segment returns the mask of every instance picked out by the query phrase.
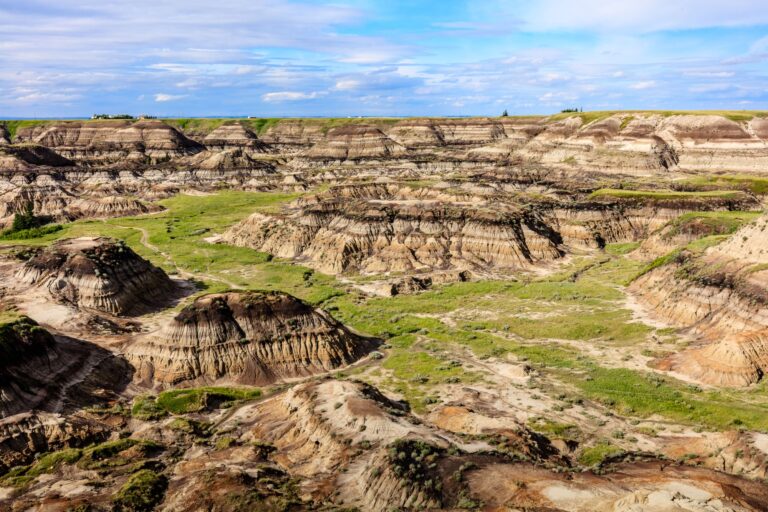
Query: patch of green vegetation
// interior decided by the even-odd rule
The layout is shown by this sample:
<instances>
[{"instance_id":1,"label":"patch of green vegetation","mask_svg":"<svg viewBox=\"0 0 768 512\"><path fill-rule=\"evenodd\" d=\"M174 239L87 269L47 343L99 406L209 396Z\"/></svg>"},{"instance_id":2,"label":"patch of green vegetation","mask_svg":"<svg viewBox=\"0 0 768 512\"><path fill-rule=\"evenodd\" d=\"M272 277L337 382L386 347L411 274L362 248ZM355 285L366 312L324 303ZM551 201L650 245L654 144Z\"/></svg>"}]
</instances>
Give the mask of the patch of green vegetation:
<instances>
[{"instance_id":1,"label":"patch of green vegetation","mask_svg":"<svg viewBox=\"0 0 768 512\"><path fill-rule=\"evenodd\" d=\"M113 498L114 510L117 512L151 512L163 500L168 484L168 478L149 469L144 469L137 472L130 476L128 480Z\"/></svg>"},{"instance_id":2,"label":"patch of green vegetation","mask_svg":"<svg viewBox=\"0 0 768 512\"><path fill-rule=\"evenodd\" d=\"M635 118L636 117L632 115L628 115L623 118L619 129L620 132L624 130Z\"/></svg>"},{"instance_id":3,"label":"patch of green vegetation","mask_svg":"<svg viewBox=\"0 0 768 512\"><path fill-rule=\"evenodd\" d=\"M202 388L180 389L165 391L159 394L156 401L158 406L162 409L176 415L202 411L209 407L220 407L230 405L234 402L255 399L261 397L261 390L254 388L203 387Z\"/></svg>"},{"instance_id":4,"label":"patch of green vegetation","mask_svg":"<svg viewBox=\"0 0 768 512\"><path fill-rule=\"evenodd\" d=\"M590 467L598 465L603 462L606 458L618 455L624 452L622 449L608 443L599 443L594 446L583 449L578 458L578 460L581 465Z\"/></svg>"},{"instance_id":5,"label":"patch of green vegetation","mask_svg":"<svg viewBox=\"0 0 768 512\"><path fill-rule=\"evenodd\" d=\"M0 479L0 485L16 487L24 487L33 481L34 479L43 474L52 473L64 464L74 464L82 457L82 450L73 448L74 449L66 449L41 455L34 464L15 468L10 471Z\"/></svg>"},{"instance_id":6,"label":"patch of green vegetation","mask_svg":"<svg viewBox=\"0 0 768 512\"><path fill-rule=\"evenodd\" d=\"M59 232L64 228L61 225L55 224L25 229L15 231L12 229L4 231L0 235L0 240L8 241L21 240L27 240L39 238Z\"/></svg>"},{"instance_id":7,"label":"patch of green vegetation","mask_svg":"<svg viewBox=\"0 0 768 512\"><path fill-rule=\"evenodd\" d=\"M145 455L149 455L155 452L162 450L162 446L152 441L134 439L130 438L124 438L114 441L110 441L84 449L81 457L78 463L79 468L91 470L124 466L134 461L136 453L129 457L119 455L132 448L136 449L138 453Z\"/></svg>"},{"instance_id":8,"label":"patch of green vegetation","mask_svg":"<svg viewBox=\"0 0 768 512\"><path fill-rule=\"evenodd\" d=\"M574 425L566 423L555 422L542 418L537 418L530 422L530 426L536 431L544 434L551 438L568 439L576 439L580 434L578 427Z\"/></svg>"},{"instance_id":9,"label":"patch of green vegetation","mask_svg":"<svg viewBox=\"0 0 768 512\"><path fill-rule=\"evenodd\" d=\"M607 244L605 247L605 251L609 254L618 256L627 254L635 250L640 246L640 242L627 242L625 243L617 243Z\"/></svg>"},{"instance_id":10,"label":"patch of green vegetation","mask_svg":"<svg viewBox=\"0 0 768 512\"><path fill-rule=\"evenodd\" d=\"M168 414L168 412L160 406L158 405L155 397L148 395L141 395L134 399L131 411L131 416L139 420L152 421L160 419Z\"/></svg>"},{"instance_id":11,"label":"patch of green vegetation","mask_svg":"<svg viewBox=\"0 0 768 512\"><path fill-rule=\"evenodd\" d=\"M179 431L198 437L209 437L212 433L212 424L182 417L177 417L172 420L168 427L173 430Z\"/></svg>"},{"instance_id":12,"label":"patch of green vegetation","mask_svg":"<svg viewBox=\"0 0 768 512\"><path fill-rule=\"evenodd\" d=\"M671 228L667 236L674 236L681 233L688 232L700 232L706 235L719 235L732 234L744 225L756 219L762 214L761 212L741 211L699 211L695 212L688 212L674 219L668 224Z\"/></svg>"},{"instance_id":13,"label":"patch of green vegetation","mask_svg":"<svg viewBox=\"0 0 768 512\"><path fill-rule=\"evenodd\" d=\"M203 239L214 233L220 233L255 211L268 211L297 198L298 194L223 191L219 193L205 196L179 195L159 202L168 210L159 214L111 219L105 221L85 220L65 225L61 231L26 242L30 245L42 245L57 239L84 236L107 236L124 240L136 253L172 274L179 269L194 274L198 274L208 293L227 290L236 285L245 289L280 290L295 295L313 304L319 304L343 292L343 288L333 277L317 272L311 272L309 279L304 278L309 269L289 262L277 260L266 254L248 248L208 243ZM143 232L147 232L146 245L142 241Z\"/></svg>"},{"instance_id":14,"label":"patch of green vegetation","mask_svg":"<svg viewBox=\"0 0 768 512\"><path fill-rule=\"evenodd\" d=\"M678 191L668 190L664 191L654 190L603 189L600 189L593 192L590 196L591 198L608 197L642 199L668 200L698 198L739 199L745 197L739 191L729 190L699 191Z\"/></svg>"},{"instance_id":15,"label":"patch of green vegetation","mask_svg":"<svg viewBox=\"0 0 768 512\"><path fill-rule=\"evenodd\" d=\"M724 189L731 189L747 191L756 195L764 195L768 194L768 178L748 175L706 175L688 179L678 183L680 187L706 190L715 188Z\"/></svg>"}]
</instances>

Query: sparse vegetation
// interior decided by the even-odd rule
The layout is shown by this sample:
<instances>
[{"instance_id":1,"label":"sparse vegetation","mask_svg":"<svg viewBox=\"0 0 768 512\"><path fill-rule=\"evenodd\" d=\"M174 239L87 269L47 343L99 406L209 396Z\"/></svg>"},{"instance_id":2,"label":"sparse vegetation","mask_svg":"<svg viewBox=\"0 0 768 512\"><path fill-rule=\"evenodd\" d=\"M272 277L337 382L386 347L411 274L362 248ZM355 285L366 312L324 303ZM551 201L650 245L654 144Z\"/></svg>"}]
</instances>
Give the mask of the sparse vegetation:
<instances>
[{"instance_id":1,"label":"sparse vegetation","mask_svg":"<svg viewBox=\"0 0 768 512\"><path fill-rule=\"evenodd\" d=\"M150 512L161 502L168 485L168 478L151 470L145 469L137 472L130 476L128 480L120 490L113 498L113 502L116 512Z\"/></svg>"}]
</instances>

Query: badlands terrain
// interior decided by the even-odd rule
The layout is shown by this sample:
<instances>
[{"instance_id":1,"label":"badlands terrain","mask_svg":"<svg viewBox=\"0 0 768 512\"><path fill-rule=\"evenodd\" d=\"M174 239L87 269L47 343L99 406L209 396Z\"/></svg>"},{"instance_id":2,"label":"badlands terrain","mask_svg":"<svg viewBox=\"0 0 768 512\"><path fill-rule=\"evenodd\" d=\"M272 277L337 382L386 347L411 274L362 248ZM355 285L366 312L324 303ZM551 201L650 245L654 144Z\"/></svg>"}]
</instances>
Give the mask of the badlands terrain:
<instances>
[{"instance_id":1,"label":"badlands terrain","mask_svg":"<svg viewBox=\"0 0 768 512\"><path fill-rule=\"evenodd\" d=\"M768 511L768 214L768 114L753 112L595 112L536 117L436 119L197 119L0 122L0 511L398 511L444 510L613 512Z\"/></svg>"}]
</instances>

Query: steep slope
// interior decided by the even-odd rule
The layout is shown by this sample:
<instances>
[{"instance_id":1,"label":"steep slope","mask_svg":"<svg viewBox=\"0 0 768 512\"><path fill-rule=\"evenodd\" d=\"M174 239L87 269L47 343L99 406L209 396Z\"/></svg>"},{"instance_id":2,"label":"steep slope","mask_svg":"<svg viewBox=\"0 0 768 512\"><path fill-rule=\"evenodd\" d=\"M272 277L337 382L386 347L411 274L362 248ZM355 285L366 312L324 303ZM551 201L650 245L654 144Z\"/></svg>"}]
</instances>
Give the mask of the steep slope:
<instances>
[{"instance_id":1,"label":"steep slope","mask_svg":"<svg viewBox=\"0 0 768 512\"><path fill-rule=\"evenodd\" d=\"M312 160L337 161L357 160L365 158L379 158L396 157L404 152L404 148L375 127L361 125L357 126L350 125L329 130L325 139L316 144L305 153L305 157Z\"/></svg>"},{"instance_id":2,"label":"steep slope","mask_svg":"<svg viewBox=\"0 0 768 512\"><path fill-rule=\"evenodd\" d=\"M284 293L274 292L231 292L204 296L197 299L160 330L137 341L127 349L126 356L138 369L139 376L143 381L173 384L191 381L210 382L221 380L250 384L262 384L285 378L308 375L325 371L352 363L370 351L376 345L373 341L356 336L325 312Z\"/></svg>"},{"instance_id":3,"label":"steep slope","mask_svg":"<svg viewBox=\"0 0 768 512\"><path fill-rule=\"evenodd\" d=\"M108 351L89 343L67 338L53 336L31 319L23 317L16 321L0 325L0 418L6 418L18 413L36 410L59 412L70 411L74 408L101 403L116 396L130 380L131 372L126 362Z\"/></svg>"},{"instance_id":4,"label":"steep slope","mask_svg":"<svg viewBox=\"0 0 768 512\"><path fill-rule=\"evenodd\" d=\"M64 240L56 243L47 249L40 250L26 262L16 275L22 283L45 289L55 300L78 307L88 308L116 315L130 315L144 312L166 302L175 289L174 284L163 271L140 257L122 242L104 238L78 238Z\"/></svg>"},{"instance_id":5,"label":"steep slope","mask_svg":"<svg viewBox=\"0 0 768 512\"><path fill-rule=\"evenodd\" d=\"M720 385L741 386L760 381L768 368L768 274L766 267L768 263L768 234L764 233L768 225L768 217L762 216L756 221L744 227L722 243L709 248L701 254L681 251L665 259L666 264L658 266L637 279L630 288L656 315L678 326L688 328L700 335L702 345L675 355L659 364L662 368L683 372L703 382Z\"/></svg>"},{"instance_id":6,"label":"steep slope","mask_svg":"<svg viewBox=\"0 0 768 512\"><path fill-rule=\"evenodd\" d=\"M220 151L235 149L243 149L249 152L260 153L270 152L269 146L261 141L255 133L241 124L237 123L225 124L215 129L203 138L202 142L209 150Z\"/></svg>"}]
</instances>

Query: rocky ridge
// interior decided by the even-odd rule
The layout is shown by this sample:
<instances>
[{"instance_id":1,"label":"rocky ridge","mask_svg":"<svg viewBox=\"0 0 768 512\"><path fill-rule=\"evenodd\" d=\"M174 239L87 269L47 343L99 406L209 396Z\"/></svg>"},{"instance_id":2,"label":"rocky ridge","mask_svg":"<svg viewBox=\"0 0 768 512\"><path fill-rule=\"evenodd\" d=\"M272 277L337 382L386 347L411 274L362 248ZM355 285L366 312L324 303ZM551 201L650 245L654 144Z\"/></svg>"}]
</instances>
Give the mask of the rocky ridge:
<instances>
[{"instance_id":1,"label":"rocky ridge","mask_svg":"<svg viewBox=\"0 0 768 512\"><path fill-rule=\"evenodd\" d=\"M123 242L102 238L86 238L61 240L46 249L40 250L26 261L17 274L18 279L23 283L46 290L57 301L80 308L87 308L115 315L130 315L148 311L166 302L175 292L175 286L164 272L139 256Z\"/></svg>"},{"instance_id":2,"label":"rocky ridge","mask_svg":"<svg viewBox=\"0 0 768 512\"><path fill-rule=\"evenodd\" d=\"M197 299L157 332L150 334L127 348L126 356L138 370L138 377L147 383L214 382L221 380L247 384L264 384L287 378L310 375L350 364L368 353L375 345L373 341L355 335L324 311L313 307L289 295L276 292L230 292L203 296Z\"/></svg>"}]
</instances>

